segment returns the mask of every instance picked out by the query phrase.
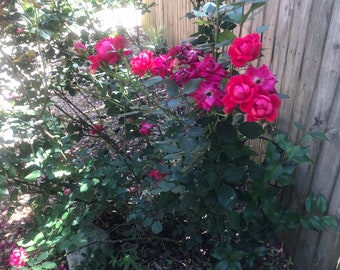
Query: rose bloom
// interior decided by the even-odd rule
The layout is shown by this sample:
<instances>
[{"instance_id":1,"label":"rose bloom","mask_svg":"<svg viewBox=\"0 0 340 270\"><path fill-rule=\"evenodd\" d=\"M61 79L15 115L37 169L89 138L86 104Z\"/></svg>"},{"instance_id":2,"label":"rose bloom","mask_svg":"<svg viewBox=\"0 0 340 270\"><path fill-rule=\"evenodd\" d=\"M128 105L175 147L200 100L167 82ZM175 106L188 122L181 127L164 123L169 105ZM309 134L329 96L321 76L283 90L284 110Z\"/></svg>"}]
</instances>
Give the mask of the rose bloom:
<instances>
[{"instance_id":1,"label":"rose bloom","mask_svg":"<svg viewBox=\"0 0 340 270\"><path fill-rule=\"evenodd\" d=\"M64 189L63 193L67 196L69 196L72 192L73 191L69 188L65 188L67 189Z\"/></svg>"},{"instance_id":2,"label":"rose bloom","mask_svg":"<svg viewBox=\"0 0 340 270\"><path fill-rule=\"evenodd\" d=\"M279 108L281 103L279 98L276 94L270 95L267 90L259 89L255 95L254 96L252 102L248 103L246 106L246 121L251 122L257 121L263 119L264 119L270 122L274 122L277 117Z\"/></svg>"},{"instance_id":3,"label":"rose bloom","mask_svg":"<svg viewBox=\"0 0 340 270\"><path fill-rule=\"evenodd\" d=\"M190 80L194 78L196 78L196 69L194 66L190 66L186 68L181 68L177 71L170 75L170 79L174 81L178 86L182 86Z\"/></svg>"},{"instance_id":4,"label":"rose bloom","mask_svg":"<svg viewBox=\"0 0 340 270\"><path fill-rule=\"evenodd\" d=\"M67 267L63 264L58 266L58 270L67 270Z\"/></svg>"},{"instance_id":5,"label":"rose bloom","mask_svg":"<svg viewBox=\"0 0 340 270\"><path fill-rule=\"evenodd\" d=\"M23 31L23 29L19 27L16 29L16 32L19 36Z\"/></svg>"},{"instance_id":6,"label":"rose bloom","mask_svg":"<svg viewBox=\"0 0 340 270\"><path fill-rule=\"evenodd\" d=\"M257 33L252 33L254 34L249 34L245 37L235 38L231 46L229 47L228 54L231 58L231 60L232 64L236 67L243 67L246 63L254 60L260 56L262 44L260 41L260 35Z\"/></svg>"},{"instance_id":7,"label":"rose bloom","mask_svg":"<svg viewBox=\"0 0 340 270\"><path fill-rule=\"evenodd\" d=\"M26 261L28 256L24 248L20 247L13 250L10 256L10 260L9 262L11 267L15 266L19 268L23 267L26 265Z\"/></svg>"},{"instance_id":8,"label":"rose bloom","mask_svg":"<svg viewBox=\"0 0 340 270\"><path fill-rule=\"evenodd\" d=\"M258 89L258 87L251 79L248 75L243 74L231 77L225 88L227 94L221 99L225 107L224 111L229 114L233 111L236 106L240 104L240 109L245 112L247 108L244 108L244 105L252 100L255 93Z\"/></svg>"},{"instance_id":9,"label":"rose bloom","mask_svg":"<svg viewBox=\"0 0 340 270\"><path fill-rule=\"evenodd\" d=\"M132 51L130 50L124 50L125 44L125 40L123 36L119 35L112 38L107 37L101 40L95 45L95 49L97 53L96 55L92 55L88 57L88 59L91 63L90 70L92 73L96 72L102 62L103 63L114 64L120 60L122 56L125 56L132 53Z\"/></svg>"},{"instance_id":10,"label":"rose bloom","mask_svg":"<svg viewBox=\"0 0 340 270\"><path fill-rule=\"evenodd\" d=\"M156 182L161 181L159 180L163 180L166 175L166 174L160 172L154 169L153 170L147 173L147 176Z\"/></svg>"},{"instance_id":11,"label":"rose bloom","mask_svg":"<svg viewBox=\"0 0 340 270\"><path fill-rule=\"evenodd\" d=\"M197 77L201 77L207 79L205 80L210 81L221 82L221 81L223 77L227 77L227 73L224 67L218 63L216 61L214 57L213 57L208 53L207 53L203 60L199 62L196 62L195 65L197 69Z\"/></svg>"},{"instance_id":12,"label":"rose bloom","mask_svg":"<svg viewBox=\"0 0 340 270\"><path fill-rule=\"evenodd\" d=\"M257 68L250 65L247 67L246 74L250 77L253 82L257 84L260 88L266 90L270 93L272 94L277 92L275 88L275 83L276 85L277 81L275 77L268 68L265 64L258 68Z\"/></svg>"},{"instance_id":13,"label":"rose bloom","mask_svg":"<svg viewBox=\"0 0 340 270\"><path fill-rule=\"evenodd\" d=\"M95 124L91 127L90 131L90 135L93 135L98 134L105 130L104 126L101 124Z\"/></svg>"},{"instance_id":14,"label":"rose bloom","mask_svg":"<svg viewBox=\"0 0 340 270\"><path fill-rule=\"evenodd\" d=\"M192 97L197 105L197 108L202 108L207 111L211 111L209 110L214 106L223 106L222 99L222 98L225 94L220 88L218 82L208 82L202 81L196 91L188 96Z\"/></svg>"},{"instance_id":15,"label":"rose bloom","mask_svg":"<svg viewBox=\"0 0 340 270\"><path fill-rule=\"evenodd\" d=\"M152 76L159 76L163 78L166 76L171 75L173 70L173 60L165 54L163 54L153 59L150 69Z\"/></svg>"},{"instance_id":16,"label":"rose bloom","mask_svg":"<svg viewBox=\"0 0 340 270\"><path fill-rule=\"evenodd\" d=\"M191 44L185 44L181 45L178 45L173 47L169 49L168 56L170 56L172 58L177 58L180 62L180 64L192 64L199 61L199 56L201 56L203 55L203 51L193 49Z\"/></svg>"},{"instance_id":17,"label":"rose bloom","mask_svg":"<svg viewBox=\"0 0 340 270\"><path fill-rule=\"evenodd\" d=\"M86 54L87 48L83 43L79 41L75 41L74 44L74 48L77 53L77 54L82 55Z\"/></svg>"},{"instance_id":18,"label":"rose bloom","mask_svg":"<svg viewBox=\"0 0 340 270\"><path fill-rule=\"evenodd\" d=\"M88 56L88 59L91 63L90 67L90 71L91 73L95 73L100 66L101 60L99 56L97 55L92 55Z\"/></svg>"},{"instance_id":19,"label":"rose bloom","mask_svg":"<svg viewBox=\"0 0 340 270\"><path fill-rule=\"evenodd\" d=\"M148 122L144 122L142 123L141 124L141 128L139 129L139 133L142 135L148 136L148 134L149 136L152 130L155 126L154 124L146 123Z\"/></svg>"},{"instance_id":20,"label":"rose bloom","mask_svg":"<svg viewBox=\"0 0 340 270\"><path fill-rule=\"evenodd\" d=\"M138 77L142 77L149 70L152 63L152 60L153 52L144 50L137 56L131 58L130 63L131 68L133 73L137 75Z\"/></svg>"}]
</instances>

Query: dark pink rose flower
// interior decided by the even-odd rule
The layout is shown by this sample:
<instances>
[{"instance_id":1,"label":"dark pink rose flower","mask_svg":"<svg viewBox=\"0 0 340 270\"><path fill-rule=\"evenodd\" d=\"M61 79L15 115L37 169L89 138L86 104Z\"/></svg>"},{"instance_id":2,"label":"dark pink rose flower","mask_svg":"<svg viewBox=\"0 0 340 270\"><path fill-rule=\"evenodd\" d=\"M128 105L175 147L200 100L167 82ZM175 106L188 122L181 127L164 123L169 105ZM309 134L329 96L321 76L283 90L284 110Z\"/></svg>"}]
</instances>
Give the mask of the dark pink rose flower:
<instances>
[{"instance_id":1,"label":"dark pink rose flower","mask_svg":"<svg viewBox=\"0 0 340 270\"><path fill-rule=\"evenodd\" d=\"M150 135L152 130L155 126L154 124L146 123L148 122L145 122L141 123L141 128L140 126L139 132L141 135L145 135L146 136Z\"/></svg>"},{"instance_id":2,"label":"dark pink rose flower","mask_svg":"<svg viewBox=\"0 0 340 270\"><path fill-rule=\"evenodd\" d=\"M69 196L72 192L73 191L69 188L65 188L67 189L64 189L63 193L67 196Z\"/></svg>"},{"instance_id":3,"label":"dark pink rose flower","mask_svg":"<svg viewBox=\"0 0 340 270\"><path fill-rule=\"evenodd\" d=\"M225 92L220 89L220 84L217 82L207 82L203 81L195 91L194 93L190 94L190 95L194 100L197 105L197 108L202 108L207 111L211 111L209 110L214 106L223 106L222 99L225 94Z\"/></svg>"},{"instance_id":4,"label":"dark pink rose flower","mask_svg":"<svg viewBox=\"0 0 340 270\"><path fill-rule=\"evenodd\" d=\"M246 73L251 79L254 83L255 83L262 89L266 90L270 93L272 94L277 93L276 88L275 90L275 85L277 81L275 77L266 65L262 65L261 67L257 68L250 65L247 68Z\"/></svg>"},{"instance_id":5,"label":"dark pink rose flower","mask_svg":"<svg viewBox=\"0 0 340 270\"><path fill-rule=\"evenodd\" d=\"M23 29L19 27L16 29L17 36L18 35L20 35L23 31Z\"/></svg>"},{"instance_id":6,"label":"dark pink rose flower","mask_svg":"<svg viewBox=\"0 0 340 270\"><path fill-rule=\"evenodd\" d=\"M277 117L279 108L281 103L279 97L276 95L270 95L267 90L259 89L253 97L253 98L252 102L247 103L246 106L246 121L251 122L257 121L263 119L264 119L270 122L274 122Z\"/></svg>"},{"instance_id":7,"label":"dark pink rose flower","mask_svg":"<svg viewBox=\"0 0 340 270\"><path fill-rule=\"evenodd\" d=\"M10 256L10 260L9 261L11 267L15 266L20 269L20 268L25 266L28 256L24 248L20 247L21 248L15 248L12 252Z\"/></svg>"},{"instance_id":8,"label":"dark pink rose flower","mask_svg":"<svg viewBox=\"0 0 340 270\"><path fill-rule=\"evenodd\" d=\"M58 270L67 270L67 267L63 264L58 266Z\"/></svg>"},{"instance_id":9,"label":"dark pink rose flower","mask_svg":"<svg viewBox=\"0 0 340 270\"><path fill-rule=\"evenodd\" d=\"M194 62L198 62L199 61L199 57L203 55L203 51L193 49L191 44L185 44L181 45L178 45L173 47L169 49L168 54L171 58L176 58L179 60L179 64L181 65L186 64L192 65Z\"/></svg>"},{"instance_id":10,"label":"dark pink rose flower","mask_svg":"<svg viewBox=\"0 0 340 270\"><path fill-rule=\"evenodd\" d=\"M190 66L186 68L181 68L172 74L170 75L170 79L174 81L178 86L182 86L189 81L194 78L196 78L196 69L194 66Z\"/></svg>"},{"instance_id":11,"label":"dark pink rose flower","mask_svg":"<svg viewBox=\"0 0 340 270\"><path fill-rule=\"evenodd\" d=\"M159 76L163 78L172 74L173 72L173 60L165 54L163 54L153 59L152 62L150 69L152 76Z\"/></svg>"},{"instance_id":12,"label":"dark pink rose flower","mask_svg":"<svg viewBox=\"0 0 340 270\"><path fill-rule=\"evenodd\" d=\"M91 127L90 132L90 134L93 135L98 134L105 130L104 126L101 124L95 124Z\"/></svg>"},{"instance_id":13,"label":"dark pink rose flower","mask_svg":"<svg viewBox=\"0 0 340 270\"><path fill-rule=\"evenodd\" d=\"M90 71L91 73L95 73L100 66L101 59L100 58L98 55L92 55L88 56L88 59L91 63L90 67Z\"/></svg>"},{"instance_id":14,"label":"dark pink rose flower","mask_svg":"<svg viewBox=\"0 0 340 270\"><path fill-rule=\"evenodd\" d=\"M231 60L232 64L236 67L242 67L248 62L252 61L256 59L260 56L262 44L260 41L260 35L257 33L252 33L254 34L249 34L245 37L235 38L231 46L229 47L228 54L231 58Z\"/></svg>"},{"instance_id":15,"label":"dark pink rose flower","mask_svg":"<svg viewBox=\"0 0 340 270\"><path fill-rule=\"evenodd\" d=\"M137 56L131 58L130 63L131 68L133 73L137 75L138 77L142 77L147 72L148 72L151 66L152 62L153 52L144 50Z\"/></svg>"},{"instance_id":16,"label":"dark pink rose flower","mask_svg":"<svg viewBox=\"0 0 340 270\"><path fill-rule=\"evenodd\" d=\"M81 55L85 55L87 51L87 47L81 42L79 41L75 41L74 44L74 48L77 53L77 54Z\"/></svg>"},{"instance_id":17,"label":"dark pink rose flower","mask_svg":"<svg viewBox=\"0 0 340 270\"><path fill-rule=\"evenodd\" d=\"M196 77L200 77L205 79L207 81L212 81L219 82L223 79L221 78L227 77L227 73L224 67L217 63L214 57L213 57L208 53L207 53L203 60L195 63L196 69L197 67L197 72Z\"/></svg>"},{"instance_id":18,"label":"dark pink rose flower","mask_svg":"<svg viewBox=\"0 0 340 270\"><path fill-rule=\"evenodd\" d=\"M147 173L147 175L148 177L156 182L161 181L159 180L163 180L166 175L167 174L162 173L157 170L153 169L153 170Z\"/></svg>"},{"instance_id":19,"label":"dark pink rose flower","mask_svg":"<svg viewBox=\"0 0 340 270\"><path fill-rule=\"evenodd\" d=\"M125 56L132 53L132 51L130 50L124 50L125 44L125 40L123 36L119 35L112 38L107 37L101 40L95 45L95 49L97 53L96 55L92 55L88 57L88 59L91 63L90 70L92 73L96 72L99 67L100 67L101 63L115 64L116 63L120 60L122 56Z\"/></svg>"},{"instance_id":20,"label":"dark pink rose flower","mask_svg":"<svg viewBox=\"0 0 340 270\"><path fill-rule=\"evenodd\" d=\"M258 87L251 79L248 75L243 74L231 77L225 88L227 94L221 99L225 107L224 111L229 114L233 111L236 106L240 104L240 109L245 112L244 104L252 101L253 96L258 89Z\"/></svg>"}]
</instances>

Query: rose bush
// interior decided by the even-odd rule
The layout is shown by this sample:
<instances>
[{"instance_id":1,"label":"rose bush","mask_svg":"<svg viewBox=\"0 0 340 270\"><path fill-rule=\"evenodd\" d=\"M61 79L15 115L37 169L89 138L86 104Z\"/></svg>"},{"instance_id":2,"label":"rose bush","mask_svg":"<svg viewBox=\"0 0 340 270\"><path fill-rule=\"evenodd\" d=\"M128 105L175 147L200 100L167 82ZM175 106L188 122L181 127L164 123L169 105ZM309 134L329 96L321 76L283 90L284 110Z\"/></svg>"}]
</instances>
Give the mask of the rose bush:
<instances>
[{"instance_id":1,"label":"rose bush","mask_svg":"<svg viewBox=\"0 0 340 270\"><path fill-rule=\"evenodd\" d=\"M6 179L11 179L12 197L32 189L37 195L30 199L35 214L30 234L20 243L31 256L27 256L26 267L53 269L57 264L46 261L75 251L89 244L86 235L88 228L95 224L106 227L110 232L110 246L104 250L90 250L78 269L138 269L148 267L145 258L145 247L156 247L156 253L181 250L193 258L199 258L199 266L208 269L229 269L254 268L269 251L277 233L301 225L319 231L337 225L333 218L325 216L327 204L323 197L310 196L304 216L293 212L280 200L285 188L294 184L293 170L302 162L309 162L307 146L291 143L287 137L273 132L281 101L276 85L277 80L268 67L264 65L257 67L257 59L261 53L261 41L258 32L236 38L232 31L238 24L242 24L253 11L264 3L249 1L236 2L229 6L208 2L191 14L198 17L199 30L192 42L175 46L162 54L142 48L131 47L127 33L82 35L77 40L69 38L66 48L60 51L63 61L51 71L48 87L59 100L51 100L47 94L41 93L29 112L20 118L20 106L31 101L32 92L15 103L10 118L1 121L11 124L15 132L20 135L24 126L28 135L20 142L1 151L2 162L0 184L2 193L8 193ZM79 109L71 97L87 100L89 110ZM254 140L261 140L267 146L260 151L253 146ZM306 131L305 139L313 137L324 138L318 134ZM51 115L43 112L47 106L59 111ZM157 263L166 268L164 257L159 257ZM250 12L242 12L248 3ZM178 269L179 265L173 262L172 268ZM181 257L189 264L194 262ZM64 106L69 106L71 113Z\"/></svg>"}]
</instances>

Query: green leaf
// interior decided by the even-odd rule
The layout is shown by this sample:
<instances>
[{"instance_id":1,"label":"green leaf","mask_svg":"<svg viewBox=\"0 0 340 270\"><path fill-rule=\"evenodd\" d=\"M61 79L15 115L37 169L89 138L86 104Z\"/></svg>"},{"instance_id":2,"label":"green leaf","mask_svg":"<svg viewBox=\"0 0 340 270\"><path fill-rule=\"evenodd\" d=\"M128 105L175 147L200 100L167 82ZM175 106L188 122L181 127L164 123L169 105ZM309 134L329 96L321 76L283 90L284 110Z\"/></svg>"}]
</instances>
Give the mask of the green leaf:
<instances>
[{"instance_id":1,"label":"green leaf","mask_svg":"<svg viewBox=\"0 0 340 270\"><path fill-rule=\"evenodd\" d=\"M214 268L214 270L227 270L229 269L229 265L228 262L223 260L224 261L219 261Z\"/></svg>"},{"instance_id":2,"label":"green leaf","mask_svg":"<svg viewBox=\"0 0 340 270\"><path fill-rule=\"evenodd\" d=\"M143 224L142 222L144 228L148 227L152 225L154 221L154 218L152 217L147 217L143 220Z\"/></svg>"},{"instance_id":3,"label":"green leaf","mask_svg":"<svg viewBox=\"0 0 340 270\"><path fill-rule=\"evenodd\" d=\"M44 262L42 265L43 268L46 269L55 269L57 267L56 263L52 262Z\"/></svg>"},{"instance_id":4,"label":"green leaf","mask_svg":"<svg viewBox=\"0 0 340 270\"><path fill-rule=\"evenodd\" d=\"M232 210L233 207L236 201L236 195L237 197L235 190L231 187L227 185L221 185L223 186L219 186L218 189L215 190L217 197L218 200L222 207L228 210Z\"/></svg>"},{"instance_id":5,"label":"green leaf","mask_svg":"<svg viewBox=\"0 0 340 270\"><path fill-rule=\"evenodd\" d=\"M82 193L88 191L88 190L90 186L91 185L87 182L83 183L80 183L80 192Z\"/></svg>"},{"instance_id":6,"label":"green leaf","mask_svg":"<svg viewBox=\"0 0 340 270\"><path fill-rule=\"evenodd\" d=\"M303 131L305 130L304 124L303 123L298 121L294 121L293 123L295 126L296 127L300 130Z\"/></svg>"},{"instance_id":7,"label":"green leaf","mask_svg":"<svg viewBox=\"0 0 340 270\"><path fill-rule=\"evenodd\" d=\"M315 229L315 230L320 232L324 230L325 229L321 222L321 218L318 216L312 216L309 218L309 222L313 229Z\"/></svg>"},{"instance_id":8,"label":"green leaf","mask_svg":"<svg viewBox=\"0 0 340 270\"><path fill-rule=\"evenodd\" d=\"M214 187L216 184L218 180L216 173L213 171L209 171L206 177L206 180L209 185L210 186Z\"/></svg>"},{"instance_id":9,"label":"green leaf","mask_svg":"<svg viewBox=\"0 0 340 270\"><path fill-rule=\"evenodd\" d=\"M179 98L175 99L170 99L167 103L170 108L175 108L182 104L183 100L182 98Z\"/></svg>"},{"instance_id":10,"label":"green leaf","mask_svg":"<svg viewBox=\"0 0 340 270\"><path fill-rule=\"evenodd\" d=\"M183 88L183 92L181 93L186 94L190 94L196 91L196 90L199 86L202 80L201 78L196 78L198 79L193 79L189 81L189 82L185 84Z\"/></svg>"},{"instance_id":11,"label":"green leaf","mask_svg":"<svg viewBox=\"0 0 340 270\"><path fill-rule=\"evenodd\" d=\"M325 214L327 210L327 201L325 197L321 195L320 195L317 200L316 205L317 203L317 207L321 214Z\"/></svg>"},{"instance_id":12,"label":"green leaf","mask_svg":"<svg viewBox=\"0 0 340 270\"><path fill-rule=\"evenodd\" d=\"M219 122L217 126L217 134L222 140L223 141L227 143L233 143L237 141L238 137L236 128L230 123L225 121L223 122Z\"/></svg>"},{"instance_id":13,"label":"green leaf","mask_svg":"<svg viewBox=\"0 0 340 270\"><path fill-rule=\"evenodd\" d=\"M179 147L175 144L160 144L160 146L161 150L165 152L166 153L171 153L169 154L177 153L181 151Z\"/></svg>"},{"instance_id":14,"label":"green leaf","mask_svg":"<svg viewBox=\"0 0 340 270\"><path fill-rule=\"evenodd\" d=\"M178 86L175 82L171 80L167 80L166 83L166 88L167 92L170 97L175 97L178 93Z\"/></svg>"},{"instance_id":15,"label":"green leaf","mask_svg":"<svg viewBox=\"0 0 340 270\"><path fill-rule=\"evenodd\" d=\"M313 137L315 139L323 141L328 141L328 138L325 133L320 130L313 130L315 131L311 131L311 132L307 134Z\"/></svg>"},{"instance_id":16,"label":"green leaf","mask_svg":"<svg viewBox=\"0 0 340 270\"><path fill-rule=\"evenodd\" d=\"M184 137L182 141L180 141L179 146L183 151L189 153L191 152L196 148L197 144L195 140L189 137Z\"/></svg>"},{"instance_id":17,"label":"green leaf","mask_svg":"<svg viewBox=\"0 0 340 270\"><path fill-rule=\"evenodd\" d=\"M331 228L337 228L338 226L338 224L335 218L330 216L323 216L322 219L323 224L328 227Z\"/></svg>"},{"instance_id":18,"label":"green leaf","mask_svg":"<svg viewBox=\"0 0 340 270\"><path fill-rule=\"evenodd\" d=\"M41 176L41 172L40 170L36 170L27 175L24 179L28 181L33 181L37 179L37 178Z\"/></svg>"},{"instance_id":19,"label":"green leaf","mask_svg":"<svg viewBox=\"0 0 340 270\"><path fill-rule=\"evenodd\" d=\"M0 185L0 195L8 195L9 194L9 190L8 190L7 186L4 186Z\"/></svg>"},{"instance_id":20,"label":"green leaf","mask_svg":"<svg viewBox=\"0 0 340 270\"><path fill-rule=\"evenodd\" d=\"M163 80L163 78L159 76L156 76L152 77L145 81L147 82L144 83L146 87L149 87L154 86L161 83Z\"/></svg>"},{"instance_id":21,"label":"green leaf","mask_svg":"<svg viewBox=\"0 0 340 270\"><path fill-rule=\"evenodd\" d=\"M224 31L218 34L218 38L217 40L218 42L222 42L228 40L226 41L231 41L235 39L236 37L236 36L233 32L228 30L224 30Z\"/></svg>"},{"instance_id":22,"label":"green leaf","mask_svg":"<svg viewBox=\"0 0 340 270\"><path fill-rule=\"evenodd\" d=\"M264 131L262 127L259 123L253 122L244 122L238 126L238 130L249 139L255 139L264 134Z\"/></svg>"},{"instance_id":23,"label":"green leaf","mask_svg":"<svg viewBox=\"0 0 340 270\"><path fill-rule=\"evenodd\" d=\"M237 7L232 7L229 12L227 12L228 17L233 20L233 22L237 23L241 23L245 21L242 15L243 15L243 7L241 6Z\"/></svg>"},{"instance_id":24,"label":"green leaf","mask_svg":"<svg viewBox=\"0 0 340 270\"><path fill-rule=\"evenodd\" d=\"M46 251L42 253L37 257L36 262L39 263L42 261L47 259L49 255L49 252Z\"/></svg>"},{"instance_id":25,"label":"green leaf","mask_svg":"<svg viewBox=\"0 0 340 270\"><path fill-rule=\"evenodd\" d=\"M187 133L189 136L196 137L203 135L205 132L206 131L205 128L199 127L193 127L189 129Z\"/></svg>"},{"instance_id":26,"label":"green leaf","mask_svg":"<svg viewBox=\"0 0 340 270\"><path fill-rule=\"evenodd\" d=\"M153 233L158 234L161 232L162 232L163 228L163 227L160 221L156 220L158 221L155 221L152 225L151 229Z\"/></svg>"},{"instance_id":27,"label":"green leaf","mask_svg":"<svg viewBox=\"0 0 340 270\"><path fill-rule=\"evenodd\" d=\"M34 243L39 245L40 243L44 241L44 234L41 232L39 233L35 236L33 242L34 240Z\"/></svg>"},{"instance_id":28,"label":"green leaf","mask_svg":"<svg viewBox=\"0 0 340 270\"><path fill-rule=\"evenodd\" d=\"M305 209L307 213L311 213L313 207L313 203L315 200L314 194L309 194L306 199L305 202Z\"/></svg>"},{"instance_id":29,"label":"green leaf","mask_svg":"<svg viewBox=\"0 0 340 270\"><path fill-rule=\"evenodd\" d=\"M236 167L228 167L230 168L226 168L223 173L224 180L228 183L236 184L240 183L240 182L243 178L245 174L245 172L242 168Z\"/></svg>"}]
</instances>

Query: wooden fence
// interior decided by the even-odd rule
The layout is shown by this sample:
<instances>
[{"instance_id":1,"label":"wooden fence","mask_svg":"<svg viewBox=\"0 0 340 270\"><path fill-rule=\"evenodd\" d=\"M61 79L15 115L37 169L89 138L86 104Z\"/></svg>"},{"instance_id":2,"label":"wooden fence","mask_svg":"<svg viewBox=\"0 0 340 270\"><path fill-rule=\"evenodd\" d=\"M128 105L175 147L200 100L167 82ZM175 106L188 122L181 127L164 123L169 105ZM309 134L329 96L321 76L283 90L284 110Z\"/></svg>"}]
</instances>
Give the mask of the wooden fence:
<instances>
[{"instance_id":1,"label":"wooden fence","mask_svg":"<svg viewBox=\"0 0 340 270\"><path fill-rule=\"evenodd\" d=\"M315 162L313 165L300 166L296 172L297 188L292 191L289 198L293 208L299 211L303 210L304 201L308 193L323 194L329 201L328 214L335 216L340 223L340 73L340 0L270 0L253 21L246 24L245 32L252 32L260 25L269 25L269 30L262 34L263 46L265 50L261 62L266 63L276 75L279 80L277 88L281 93L287 94L291 98L283 101L278 122L278 128L284 132L289 132L291 139L295 141L302 135L294 126L293 121L303 122L308 129L319 128L327 134L329 141L323 142L312 142L310 155ZM319 233L301 229L288 233L285 237L285 248L294 259L296 270L327 270L340 269L340 233L335 231ZM170 46L176 44L190 35L196 29L192 21L182 17L193 8L189 0L156 0L157 5L152 12L148 22L155 26L163 26L166 32Z\"/></svg>"},{"instance_id":2,"label":"wooden fence","mask_svg":"<svg viewBox=\"0 0 340 270\"><path fill-rule=\"evenodd\" d=\"M144 0L145 3L150 3L154 2L157 4L151 10L151 14L147 14L143 16L143 26L147 29L154 28L157 30L164 30L167 38L167 42L168 46L180 44L183 40L188 39L191 34L194 33L197 28L198 27L194 24L194 20L190 20L185 16L187 12L192 11L192 3L188 0Z\"/></svg>"}]
</instances>

